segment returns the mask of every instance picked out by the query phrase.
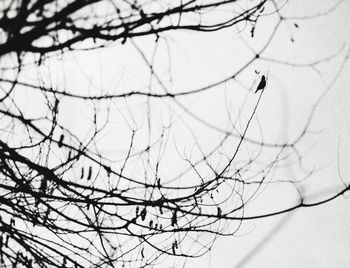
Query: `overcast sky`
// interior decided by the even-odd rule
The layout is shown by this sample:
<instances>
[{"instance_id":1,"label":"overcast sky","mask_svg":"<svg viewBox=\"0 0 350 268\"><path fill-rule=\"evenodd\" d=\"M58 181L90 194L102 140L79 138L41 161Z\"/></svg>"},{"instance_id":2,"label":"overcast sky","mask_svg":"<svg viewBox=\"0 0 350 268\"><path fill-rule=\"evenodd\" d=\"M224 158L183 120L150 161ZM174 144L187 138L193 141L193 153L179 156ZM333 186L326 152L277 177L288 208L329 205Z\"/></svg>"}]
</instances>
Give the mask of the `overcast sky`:
<instances>
[{"instance_id":1,"label":"overcast sky","mask_svg":"<svg viewBox=\"0 0 350 268\"><path fill-rule=\"evenodd\" d=\"M319 207L301 209L287 215L246 223L236 237L219 238L210 255L198 261L190 262L189 268L197 265L211 267L347 267L350 260L350 232L348 227L350 223L349 194ZM310 201L340 189L342 185L338 175L338 167L344 179L349 182L350 169L348 164L350 160L350 103L349 80L350 66L348 62L335 84L316 110L312 125L317 134L313 135L303 143L308 163L316 168L322 167L312 178L313 182L305 186L304 191L310 193ZM279 135L293 134L294 129L305 121L305 116L316 97L322 90L309 70L301 68L291 68L263 63L261 68L269 69L269 84L261 107L266 113L258 113L262 123L271 127L275 125L281 127ZM344 45L345 50L349 49L350 3L346 1L327 17L309 20L296 20L300 28L293 30L295 43L289 44L281 40L276 40L274 48L269 54L277 58L281 57L299 63L331 54ZM335 1L291 1L284 9L292 8L296 16L321 12L321 5ZM342 58L321 66L322 73L330 80ZM257 28L257 35L264 35L263 26ZM280 38L288 38L289 32L285 29ZM286 170L286 176L293 175L292 167ZM297 2L300 4L295 8L291 7ZM267 137L268 127L263 130ZM280 195L274 201L279 202ZM321 190L322 196L316 193Z\"/></svg>"},{"instance_id":2,"label":"overcast sky","mask_svg":"<svg viewBox=\"0 0 350 268\"><path fill-rule=\"evenodd\" d=\"M123 46L115 44L105 49L71 54L67 54L64 58L50 61L50 70L53 83L60 89L80 93L86 93L126 91L149 87L162 93L162 87L150 71L137 49L142 50L146 58L153 61L154 67L166 87L174 92L194 90L229 77L245 65L272 35L272 40L261 56L267 60L257 60L239 73L237 77L201 93L179 98L179 102L155 99L148 103L145 98L133 98L127 101L117 100L109 106L103 101L98 107L103 115L110 108L111 116L108 129L98 143L103 153L116 160L120 159L128 148L130 126L136 126L142 134L135 145L141 147L157 137L167 122L172 122L170 141L160 171L168 181L184 170L181 154L192 153L194 160L200 153L194 145L197 141L204 151L214 147L223 138L220 129L228 129L233 121L241 132L259 96L254 92L262 74L268 77L268 83L257 110L253 125L247 133L247 137L269 143L281 143L294 141L308 124L308 131L297 146L298 151L303 157L302 162L298 162L295 154L290 153L290 158L283 163L289 165L275 169L274 178L301 180L311 172L307 179L298 184L298 189L305 199L305 203L318 201L335 194L343 188L345 183L350 183L350 113L350 63L343 61L350 49L350 1L344 1L328 14L307 19L301 17L324 13L338 1L288 1L282 9L282 13L296 18L285 22L274 32L277 16L262 16L256 25L254 38L250 36L251 25L244 24L212 33L178 32L169 32L156 44L153 36L130 40ZM253 221L245 221L234 236L219 237L210 253L200 258L186 261L189 267L347 267L350 261L350 220L349 193L329 203L316 207L299 209L291 213ZM258 215L294 205L299 201L298 192L292 187L271 184L262 191L246 210L247 215ZM92 115L91 106L79 104L77 100L63 99L59 121L83 137L89 129ZM267 163L276 156L276 151L264 151L258 159ZM151 105L151 136L147 130L148 105ZM307 64L334 55L330 59L313 66ZM22 105L26 107L28 95L22 92ZM245 148L247 155L255 153L248 143ZM163 267L172 265L172 260L167 260ZM205 236L204 241L211 241L213 236ZM312 120L308 123L309 113L313 113ZM180 184L186 183L185 179L175 181Z\"/></svg>"}]
</instances>

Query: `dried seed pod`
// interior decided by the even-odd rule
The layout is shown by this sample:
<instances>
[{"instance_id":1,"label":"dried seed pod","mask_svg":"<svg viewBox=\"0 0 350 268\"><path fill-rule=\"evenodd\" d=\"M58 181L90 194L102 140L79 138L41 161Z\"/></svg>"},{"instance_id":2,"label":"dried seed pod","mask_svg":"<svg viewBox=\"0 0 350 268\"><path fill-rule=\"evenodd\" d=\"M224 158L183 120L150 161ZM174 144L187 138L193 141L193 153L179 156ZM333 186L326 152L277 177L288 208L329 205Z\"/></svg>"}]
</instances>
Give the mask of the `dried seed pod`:
<instances>
[{"instance_id":1,"label":"dried seed pod","mask_svg":"<svg viewBox=\"0 0 350 268\"><path fill-rule=\"evenodd\" d=\"M64 136L62 133L58 142L58 146L60 149L63 145Z\"/></svg>"},{"instance_id":2,"label":"dried seed pod","mask_svg":"<svg viewBox=\"0 0 350 268\"><path fill-rule=\"evenodd\" d=\"M91 203L91 202L88 196L86 198L86 206L89 211Z\"/></svg>"},{"instance_id":3,"label":"dried seed pod","mask_svg":"<svg viewBox=\"0 0 350 268\"><path fill-rule=\"evenodd\" d=\"M172 251L174 255L176 254L175 249L175 243L173 243L172 246ZM175 241L176 241L176 240L175 239Z\"/></svg>"},{"instance_id":4,"label":"dried seed pod","mask_svg":"<svg viewBox=\"0 0 350 268\"><path fill-rule=\"evenodd\" d=\"M146 217L147 213L146 207L141 211L141 215L140 213L142 221L144 221Z\"/></svg>"},{"instance_id":5,"label":"dried seed pod","mask_svg":"<svg viewBox=\"0 0 350 268\"><path fill-rule=\"evenodd\" d=\"M220 218L222 216L222 212L220 207L217 207L217 216Z\"/></svg>"},{"instance_id":6,"label":"dried seed pod","mask_svg":"<svg viewBox=\"0 0 350 268\"><path fill-rule=\"evenodd\" d=\"M91 178L92 176L92 166L90 166L89 169L87 177L88 182Z\"/></svg>"},{"instance_id":7,"label":"dried seed pod","mask_svg":"<svg viewBox=\"0 0 350 268\"><path fill-rule=\"evenodd\" d=\"M44 178L42 178L40 187L40 191L45 194L47 187L47 180L44 176Z\"/></svg>"},{"instance_id":8,"label":"dried seed pod","mask_svg":"<svg viewBox=\"0 0 350 268\"><path fill-rule=\"evenodd\" d=\"M251 32L251 38L255 37L254 36L255 30L255 24L251 29L250 34Z\"/></svg>"},{"instance_id":9,"label":"dried seed pod","mask_svg":"<svg viewBox=\"0 0 350 268\"><path fill-rule=\"evenodd\" d=\"M175 224L177 224L177 210L174 210L171 220L171 226L173 226L174 228Z\"/></svg>"},{"instance_id":10,"label":"dried seed pod","mask_svg":"<svg viewBox=\"0 0 350 268\"><path fill-rule=\"evenodd\" d=\"M81 170L81 174L80 179L83 179L84 177L84 167L82 167Z\"/></svg>"}]
</instances>

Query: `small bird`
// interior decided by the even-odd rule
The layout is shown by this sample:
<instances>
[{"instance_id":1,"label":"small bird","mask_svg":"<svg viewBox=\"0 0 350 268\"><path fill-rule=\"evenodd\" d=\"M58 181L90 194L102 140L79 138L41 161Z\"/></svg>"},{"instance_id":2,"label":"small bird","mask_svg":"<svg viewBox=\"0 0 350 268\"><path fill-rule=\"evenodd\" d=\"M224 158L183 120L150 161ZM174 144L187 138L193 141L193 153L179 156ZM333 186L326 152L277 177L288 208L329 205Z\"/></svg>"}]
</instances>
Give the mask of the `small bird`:
<instances>
[{"instance_id":1,"label":"small bird","mask_svg":"<svg viewBox=\"0 0 350 268\"><path fill-rule=\"evenodd\" d=\"M262 75L261 79L258 86L257 87L256 91L254 92L256 93L260 90L264 90L264 89L266 86L266 80L265 75Z\"/></svg>"}]
</instances>

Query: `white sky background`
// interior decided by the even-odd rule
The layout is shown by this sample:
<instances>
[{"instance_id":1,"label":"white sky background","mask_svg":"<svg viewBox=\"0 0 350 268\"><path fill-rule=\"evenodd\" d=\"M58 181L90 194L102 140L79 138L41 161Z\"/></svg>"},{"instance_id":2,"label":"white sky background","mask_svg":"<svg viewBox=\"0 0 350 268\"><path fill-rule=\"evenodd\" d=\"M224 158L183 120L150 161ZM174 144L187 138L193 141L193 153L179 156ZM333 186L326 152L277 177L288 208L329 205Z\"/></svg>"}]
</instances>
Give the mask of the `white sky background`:
<instances>
[{"instance_id":1,"label":"white sky background","mask_svg":"<svg viewBox=\"0 0 350 268\"><path fill-rule=\"evenodd\" d=\"M350 216L349 199L341 197L319 207L300 209L292 213L265 219L245 222L236 235L217 239L210 253L201 258L186 261L189 267L346 267L350 261ZM231 111L241 131L257 98L253 93L259 78L253 71L258 70L268 75L268 84L257 111L261 132L255 119L254 127L246 135L270 143L293 141L301 131L317 99L325 89L317 74L309 68L288 66L267 61L257 61L247 68L237 78L203 93L178 99L192 112L219 128L227 129L229 123L227 109ZM261 17L256 26L255 37L250 37L250 27L242 25L212 33L177 32L165 34L170 48L170 60L165 41L160 41L154 63L156 69L168 88L176 92L195 89L230 76L249 60L253 55L241 38L245 39L253 49L259 49L271 33L276 16ZM310 128L313 133L307 134L298 147L305 158L302 163L307 170L315 169L315 173L300 188L307 202L313 202L334 194L342 189L343 184L338 175L338 167L345 181L349 183L350 168L347 164L350 160L350 103L349 82L350 64L347 62L338 79L316 109ZM150 77L149 71L129 40L124 46L116 44L106 49L72 54L63 61L51 62L50 70L52 78L59 88L82 94L90 92L114 92L144 89L150 85L162 92L155 79ZM345 1L328 15L306 20L297 18L282 25L263 56L299 64L304 64L340 52L337 57L318 66L326 84L332 80L350 47L350 1ZM177 150L188 153L192 150L194 158L199 152L192 148L194 143L185 124L190 124L203 150L211 148L222 138L222 134L202 124L185 114L172 101L151 100L151 110L153 134L150 139L154 140L160 132L162 125L173 119L174 124L167 152L162 161L161 173L169 178L183 169ZM148 143L146 104L145 98L135 97L126 103L122 100L113 101L109 128L99 142L100 148L115 160L122 159L128 147L130 132L128 125L137 126L142 134L136 143L140 148ZM257 215L291 206L298 201L296 192L291 188L272 186L264 191L246 213L250 215ZM88 128L86 118L91 119L91 106L85 106L75 100L70 101L63 99L60 121L80 135L85 135ZM319 13L334 5L337 1L288 1L281 13L300 17ZM134 39L149 60L152 56L155 36ZM276 171L276 175L285 178L305 176L296 162L293 166ZM108 102L102 102L100 106L102 119ZM173 263L169 260L158 267L169 267ZM267 162L272 159L269 152L264 153ZM27 98L23 98L23 105L28 105ZM292 26L295 21L300 28ZM242 107L241 116L236 116ZM246 97L247 103L241 106ZM183 185L186 180L177 182Z\"/></svg>"},{"instance_id":2,"label":"white sky background","mask_svg":"<svg viewBox=\"0 0 350 268\"><path fill-rule=\"evenodd\" d=\"M244 267L344 267L349 263L350 255L348 248L350 241L350 230L345 227L350 225L348 199L340 198L330 203L316 208L298 210L292 214L246 223L235 236L218 239L210 254L198 259L187 261L188 267L234 267L242 263ZM306 68L292 68L267 62L257 62L241 76L240 82L250 87L256 78L253 70L260 70L269 74L269 84L258 111L264 139L271 142L283 141L286 136L292 140L303 125L318 96L324 90L315 73ZM312 130L323 132L306 137L301 147L302 153L307 153L306 166L323 169L312 176L310 186L303 189L311 196L321 190L333 189L325 194L331 194L341 189L342 184L337 174L337 148L339 148L341 170L346 180L350 171L346 164L349 160L350 148L348 138L350 133L349 114L350 95L347 85L348 81L349 65L345 66L341 76L331 91L318 107L312 122ZM189 32L173 33L168 34L171 51L171 71L174 82L167 84L174 90L194 89L228 76L252 56L233 28L210 34ZM298 63L306 63L335 53L345 45L342 53L332 61L321 65L321 70L327 82L333 77L349 45L348 29L350 25L348 16L350 9L349 3L343 3L338 9L328 16L309 20L294 20L301 26L297 29L291 24L282 26L277 33L266 55L278 59ZM117 45L105 51L91 52L91 57L84 55L75 59L89 78L93 80L98 88L123 88L130 89L147 86L149 82L149 72L129 42L129 46L121 47ZM220 87L212 89L205 93L185 99L185 103L198 115L218 126L228 124L221 118L227 112L219 108L226 96L228 104L233 106L238 104L230 99L245 96L246 91L234 82L228 82ZM335 2L326 3L318 1L292 1L283 8L296 16L313 14L324 11ZM275 18L267 17L258 22L254 39L249 38L250 27L237 27L243 30L242 35L253 46L258 48L270 32ZM291 205L296 201L294 193L289 197L285 191L281 194L272 188L266 198L261 200L252 214L260 214L279 203L281 198L291 198ZM209 140L218 138L218 133L207 129L201 125L189 120L193 123L203 146L210 144ZM165 80L170 75L166 68L169 61L162 42L155 62ZM81 77L70 75L70 67L78 74L77 64L63 66L66 73L67 86L75 87L81 92ZM154 36L135 41L150 59ZM73 125L80 121L80 113L73 113L72 106L68 106L66 119ZM113 119L117 132L123 137L125 122L121 119ZM166 117L170 114L164 108L152 108L152 113ZM184 133L180 130L174 134L180 146L187 142L186 138L180 139ZM164 165L165 172L176 172L173 165ZM145 105L144 99L137 99L135 107ZM295 175L292 168L285 170L285 176ZM119 103L120 109L125 110L125 105ZM290 41L291 35L295 40L295 44ZM314 200L325 195L316 195ZM141 116L136 108L136 116ZM244 259L252 251L251 257ZM118 135L112 131L111 136ZM140 108L141 113L145 110Z\"/></svg>"},{"instance_id":3,"label":"white sky background","mask_svg":"<svg viewBox=\"0 0 350 268\"><path fill-rule=\"evenodd\" d=\"M349 247L350 243L350 233L348 227L350 223L349 199L340 198L327 204L314 208L301 209L290 214L281 216L247 223L235 237L220 238L212 250L212 254L197 261L189 262L189 266L208 267L347 267L350 259ZM349 158L350 110L349 79L350 67L348 63L341 76L317 110L312 125L323 131L304 142L308 153L307 162L317 165L321 163L325 166L312 179L317 181L314 189L328 185L336 186L339 181L337 170L337 148L340 160L340 168L344 178L348 178L350 170L348 166ZM305 114L309 110L315 95L320 92L320 88L315 84L309 71L302 69L296 70L283 67L279 69L262 63L262 67L270 71L270 80L261 109L265 109L266 114L258 113L263 125L265 121L261 118L266 118L267 124L271 126L275 124L281 126L281 136L284 130L293 135L293 129L305 120ZM350 19L348 15L350 11L350 2L345 2L335 11L331 15L307 21L296 20L300 28L293 31L295 43L289 43L284 40L277 41L270 54L276 58L283 57L294 62L302 62L319 57L323 57L335 51L345 43L348 47ZM294 9L297 15L316 13L322 9L320 5L326 5L335 1L291 1L284 9L293 8L293 3L298 3ZM321 71L326 75L331 75L335 68L333 64L326 64ZM256 35L264 35L257 25ZM280 35L288 40L288 30ZM279 196L275 199L276 203L283 197ZM290 175L291 170L286 170L286 176ZM264 128L265 138L268 129ZM261 23L261 29L265 26ZM272 115L275 120L271 120Z\"/></svg>"}]
</instances>

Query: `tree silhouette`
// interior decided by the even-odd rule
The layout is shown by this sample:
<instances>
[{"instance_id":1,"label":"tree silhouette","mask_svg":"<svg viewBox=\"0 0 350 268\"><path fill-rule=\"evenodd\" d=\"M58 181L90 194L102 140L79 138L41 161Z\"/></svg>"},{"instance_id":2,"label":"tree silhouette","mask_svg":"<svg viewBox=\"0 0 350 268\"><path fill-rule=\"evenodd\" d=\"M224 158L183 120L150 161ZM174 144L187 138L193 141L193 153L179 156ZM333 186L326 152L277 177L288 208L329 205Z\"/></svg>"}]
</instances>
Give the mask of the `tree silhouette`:
<instances>
[{"instance_id":1,"label":"tree silhouette","mask_svg":"<svg viewBox=\"0 0 350 268\"><path fill-rule=\"evenodd\" d=\"M256 128L255 118L265 90L252 94L257 89L269 89L254 83L247 91L254 102L243 102L244 114L240 116L239 122L229 115L225 123L226 128L222 128L198 117L188 109L182 100L205 92L235 79L258 60L275 61L263 56L277 30L283 23L298 26L293 20L281 15L279 1L229 1L146 1L84 0L8 0L0 2L0 85L1 89L0 104L0 200L1 217L0 258L1 264L7 267L136 267L146 267L171 257L182 259L201 256L209 251L217 235L233 235L244 221L281 214L303 207L316 206L332 200L350 190L348 185L334 195L312 203L305 203L302 193L293 179L281 180L274 171L289 157L296 157L301 164L297 145L307 134L313 111L302 130L292 142L266 142L247 135L249 129ZM278 18L273 31L259 50L252 49L252 57L230 76L199 88L173 91L153 62L134 41L142 37L152 37L155 45L167 41L166 34L174 31L213 32L240 25L249 28L251 39L256 35L255 28L260 17L270 15ZM146 88L110 93L86 90L83 84L75 92L56 84L55 74L49 66L51 61L76 53L87 53L91 50L105 49L114 44L133 46L142 58L153 79ZM215 146L208 150L192 126L186 126L187 137L192 137L190 150L182 147L181 139L171 142L171 137L177 127L171 116L160 123L150 108L162 104L169 107L176 106L178 110L201 125L220 134ZM137 123L128 125L121 138L107 142L110 149L122 149L118 161L106 152L100 142L113 125L110 104L117 100L131 104L128 112L133 113L135 97L145 100L143 128ZM300 194L296 205L255 215L246 215L246 209L265 187L274 183L292 185ZM65 100L75 101L90 112L87 116L90 124L77 134L61 120ZM329 58L307 65L311 68ZM179 172L175 171L179 162L181 167ZM207 234L212 237L208 243ZM305 179L312 175L308 172Z\"/></svg>"}]
</instances>

